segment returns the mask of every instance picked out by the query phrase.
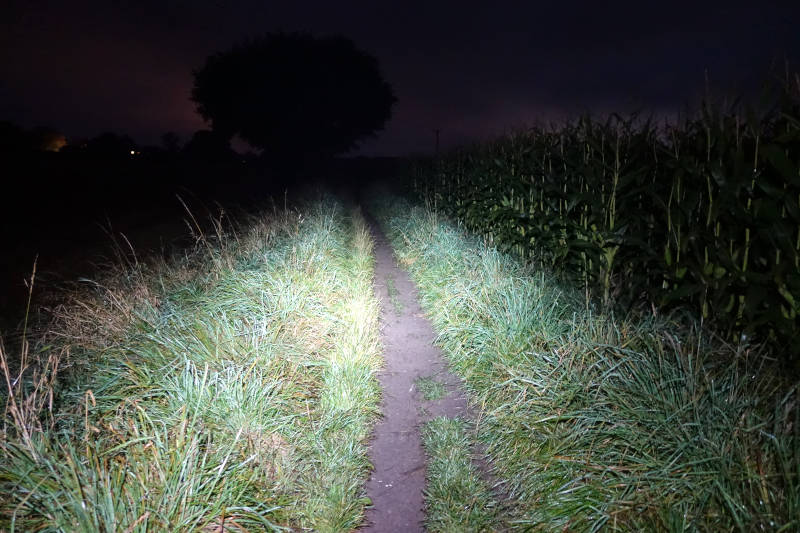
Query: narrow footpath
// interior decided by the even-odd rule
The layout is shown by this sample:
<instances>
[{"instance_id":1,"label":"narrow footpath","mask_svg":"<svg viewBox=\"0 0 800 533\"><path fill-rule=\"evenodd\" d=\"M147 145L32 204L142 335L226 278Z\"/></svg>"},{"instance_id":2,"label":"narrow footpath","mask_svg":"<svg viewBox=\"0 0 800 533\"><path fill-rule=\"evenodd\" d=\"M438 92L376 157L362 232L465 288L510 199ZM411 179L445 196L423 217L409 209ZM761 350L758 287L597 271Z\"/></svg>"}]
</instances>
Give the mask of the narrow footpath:
<instances>
[{"instance_id":1,"label":"narrow footpath","mask_svg":"<svg viewBox=\"0 0 800 533\"><path fill-rule=\"evenodd\" d=\"M391 246L375 221L367 216L375 244L375 293L381 303L381 323L385 367L378 376L383 390L382 419L377 423L370 448L370 457L374 470L367 484L367 494L373 503L366 513L366 524L360 531L373 532L411 532L424 531L423 490L425 486L425 457L421 443L420 428L423 423L435 416L467 416L467 402L458 385L459 379L448 371L441 351L432 344L436 336L431 324L424 316L417 299L417 289L407 273L396 265ZM432 377L444 384L448 392L445 397L434 402L423 402L414 382L419 377Z\"/></svg>"}]
</instances>

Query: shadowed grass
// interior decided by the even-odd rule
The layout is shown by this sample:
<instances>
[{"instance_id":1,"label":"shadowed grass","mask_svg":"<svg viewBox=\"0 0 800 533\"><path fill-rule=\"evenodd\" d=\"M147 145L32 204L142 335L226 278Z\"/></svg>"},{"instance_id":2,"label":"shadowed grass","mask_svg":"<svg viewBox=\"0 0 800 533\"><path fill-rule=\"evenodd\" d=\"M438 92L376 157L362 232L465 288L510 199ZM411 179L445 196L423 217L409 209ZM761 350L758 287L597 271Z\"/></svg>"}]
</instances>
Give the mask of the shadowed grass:
<instances>
[{"instance_id":1,"label":"shadowed grass","mask_svg":"<svg viewBox=\"0 0 800 533\"><path fill-rule=\"evenodd\" d=\"M239 234L226 233L220 221L213 236L199 233L196 249L173 261L147 265L135 263L109 270L107 277L69 295L47 330L26 337L13 357L4 347L0 353L6 374L7 402L0 463L0 528L5 530L126 531L237 531L292 528L346 531L361 522L365 503L363 487L369 468L365 444L377 410L379 387L373 375L379 364L377 306L372 291L372 244L359 212L349 212L328 197L296 210L279 211L247 220Z\"/></svg>"},{"instance_id":2,"label":"shadowed grass","mask_svg":"<svg viewBox=\"0 0 800 533\"><path fill-rule=\"evenodd\" d=\"M479 432L510 500L504 522L514 529L594 531L604 528L612 530L790 531L800 526L800 416L797 404L797 386L783 382L758 346L731 347L709 337L690 320L667 317L620 319L588 311L580 295L553 282L546 273L533 273L506 256L425 211L391 197L375 207L399 258L420 288L423 305L439 335L438 340L456 372L464 378L473 401L481 407Z\"/></svg>"}]
</instances>

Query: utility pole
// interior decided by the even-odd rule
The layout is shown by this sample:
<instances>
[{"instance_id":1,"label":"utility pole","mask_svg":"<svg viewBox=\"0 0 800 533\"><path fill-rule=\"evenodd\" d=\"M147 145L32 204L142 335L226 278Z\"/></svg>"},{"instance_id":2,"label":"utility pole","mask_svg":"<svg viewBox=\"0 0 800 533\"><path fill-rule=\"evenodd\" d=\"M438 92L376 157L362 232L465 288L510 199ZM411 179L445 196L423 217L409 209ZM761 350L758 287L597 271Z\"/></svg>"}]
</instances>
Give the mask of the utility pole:
<instances>
[{"instance_id":1,"label":"utility pole","mask_svg":"<svg viewBox=\"0 0 800 533\"><path fill-rule=\"evenodd\" d=\"M435 152L437 156L439 152L440 142L440 129L436 128L438 129L434 129L435 135Z\"/></svg>"}]
</instances>

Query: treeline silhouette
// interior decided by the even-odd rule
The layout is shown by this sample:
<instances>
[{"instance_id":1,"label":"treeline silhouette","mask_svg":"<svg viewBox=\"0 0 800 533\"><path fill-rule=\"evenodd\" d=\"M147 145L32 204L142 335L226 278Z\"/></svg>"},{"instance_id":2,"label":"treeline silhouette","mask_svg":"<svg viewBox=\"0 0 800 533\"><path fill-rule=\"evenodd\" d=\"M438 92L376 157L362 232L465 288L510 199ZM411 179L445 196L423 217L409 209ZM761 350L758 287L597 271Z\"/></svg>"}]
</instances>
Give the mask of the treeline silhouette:
<instances>
[{"instance_id":1,"label":"treeline silhouette","mask_svg":"<svg viewBox=\"0 0 800 533\"><path fill-rule=\"evenodd\" d=\"M195 72L191 98L210 129L195 132L184 144L175 132L164 133L159 146L142 146L123 133L107 132L88 139L72 139L52 128L26 129L9 122L0 122L1 241L4 257L0 280L13 279L14 289L1 293L6 301L17 300L6 295L25 287L21 281L37 253L47 251L44 267L64 271L66 258L88 257L99 242L110 239L98 225L103 224L108 234L143 235L141 240L131 239L133 247L144 241L151 249L166 232L180 230L185 234L183 202L198 208L197 216L206 220L210 205L249 207L271 196L278 197L308 181L323 180L337 188L354 186L353 182L386 174L388 160L342 159L363 140L375 136L389 119L396 99L390 85L382 78L377 59L358 49L352 41L340 36L318 38L305 33L277 33L246 40L227 50L211 55ZM259 153L239 154L230 147L235 138L245 142Z\"/></svg>"},{"instance_id":2,"label":"treeline silhouette","mask_svg":"<svg viewBox=\"0 0 800 533\"><path fill-rule=\"evenodd\" d=\"M289 169L254 153L236 153L228 140L209 130L197 131L185 143L173 132L165 133L160 146L140 145L126 134L107 132L89 139L73 140L50 128L25 129L10 122L0 122L0 254L0 330L12 327L23 314L27 292L24 280L29 278L34 260L38 256L38 285L90 275L99 252L109 256L113 238L108 233L127 236L139 255L190 244L190 234L184 221L188 216L177 196L187 203L201 221L209 221L209 215L220 209L253 208L274 198L277 203L305 183L321 181L334 188L357 189L363 181L390 174L396 165L393 158L311 158Z\"/></svg>"},{"instance_id":3,"label":"treeline silhouette","mask_svg":"<svg viewBox=\"0 0 800 533\"><path fill-rule=\"evenodd\" d=\"M235 153L226 142L218 142L212 132L199 131L182 147L174 134L165 136L166 146L140 146L127 135L107 132L90 139L73 142L52 130L27 130L6 122L0 125L0 170L3 192L3 239L6 243L29 239L33 230L58 232L71 227L72 223L95 219L100 215L128 210L141 212L154 211L174 203L175 194L180 193L218 199L241 196L240 189L245 181L251 184L270 183L270 179L246 180L245 176L254 172L248 165L257 166L258 161L254 156Z\"/></svg>"},{"instance_id":4,"label":"treeline silhouette","mask_svg":"<svg viewBox=\"0 0 800 533\"><path fill-rule=\"evenodd\" d=\"M10 327L22 313L27 292L23 280L29 277L35 257L39 256L38 277L40 283L91 275L91 262L97 261L98 249L107 255L111 238L107 233L124 233L143 254L149 249L182 244L169 242L169 234L189 236L183 220L187 215L176 196L180 195L203 218L219 205L227 206L252 204L284 186L286 180L276 176L253 154L239 154L209 131L197 132L183 145L175 134L166 134L161 146L142 146L125 134L108 132L86 140L72 140L51 128L26 129L9 122L0 122L0 256L0 318L0 327Z\"/></svg>"}]
</instances>

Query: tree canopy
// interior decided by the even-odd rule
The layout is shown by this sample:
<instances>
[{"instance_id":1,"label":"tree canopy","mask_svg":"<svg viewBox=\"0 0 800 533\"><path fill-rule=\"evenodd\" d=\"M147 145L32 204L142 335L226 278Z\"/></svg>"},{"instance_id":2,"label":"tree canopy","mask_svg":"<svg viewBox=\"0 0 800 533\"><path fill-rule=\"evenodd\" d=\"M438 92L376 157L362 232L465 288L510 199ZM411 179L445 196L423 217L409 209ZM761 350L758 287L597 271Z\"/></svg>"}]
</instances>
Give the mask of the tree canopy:
<instances>
[{"instance_id":1,"label":"tree canopy","mask_svg":"<svg viewBox=\"0 0 800 533\"><path fill-rule=\"evenodd\" d=\"M211 126L214 132L228 138L237 135L255 148L263 149L266 156L285 158L308 155L325 156L344 153L356 147L359 140L375 135L391 116L391 108L396 100L391 87L382 77L375 58L357 49L351 40L341 37L316 38L304 33L278 33L247 41L228 50L208 56L203 67L195 71L192 97L200 114Z\"/></svg>"}]
</instances>

